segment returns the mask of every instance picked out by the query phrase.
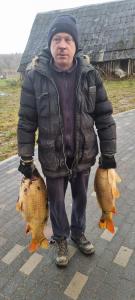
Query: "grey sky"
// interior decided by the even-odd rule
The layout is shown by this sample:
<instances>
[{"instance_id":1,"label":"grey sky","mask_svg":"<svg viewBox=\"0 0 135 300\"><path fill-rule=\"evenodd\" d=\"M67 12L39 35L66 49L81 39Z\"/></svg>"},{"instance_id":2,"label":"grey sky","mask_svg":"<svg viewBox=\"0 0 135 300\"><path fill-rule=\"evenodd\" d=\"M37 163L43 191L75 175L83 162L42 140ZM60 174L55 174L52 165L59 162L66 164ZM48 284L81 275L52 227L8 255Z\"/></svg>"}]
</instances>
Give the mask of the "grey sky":
<instances>
[{"instance_id":1,"label":"grey sky","mask_svg":"<svg viewBox=\"0 0 135 300\"><path fill-rule=\"evenodd\" d=\"M117 1L115 0L70 0L66 1L62 0L47 0L49 1L43 0L1 0L0 19L0 54L5 53L21 53L24 51L30 32L33 22L37 13L44 12L52 10L68 8L99 3L110 2Z\"/></svg>"}]
</instances>

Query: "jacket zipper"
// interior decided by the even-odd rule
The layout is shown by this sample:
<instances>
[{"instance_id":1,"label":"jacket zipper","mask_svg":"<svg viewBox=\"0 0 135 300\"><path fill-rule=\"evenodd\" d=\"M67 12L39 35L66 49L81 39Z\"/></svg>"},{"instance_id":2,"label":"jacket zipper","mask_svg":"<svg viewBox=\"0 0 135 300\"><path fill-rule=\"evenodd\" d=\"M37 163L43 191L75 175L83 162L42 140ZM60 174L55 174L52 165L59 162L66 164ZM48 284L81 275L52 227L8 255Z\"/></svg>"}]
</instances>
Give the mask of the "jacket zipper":
<instances>
[{"instance_id":1,"label":"jacket zipper","mask_svg":"<svg viewBox=\"0 0 135 300\"><path fill-rule=\"evenodd\" d=\"M57 100L58 105L59 117L60 128L62 140L62 145L64 158L66 169L67 167L69 177L72 176L72 170L68 168L66 160L66 156L64 146L64 140L63 131L61 125L61 115L60 106L59 95L56 84L55 83L53 79L48 77L47 74L46 76L53 84L55 88L57 93L57 97L58 101Z\"/></svg>"},{"instance_id":2,"label":"jacket zipper","mask_svg":"<svg viewBox=\"0 0 135 300\"><path fill-rule=\"evenodd\" d=\"M71 169L72 170L74 165L77 163L76 156L77 152L77 148L75 151L74 159L72 164ZM77 98L77 93L79 86L81 78L81 75L80 75L76 89L76 96ZM76 124L75 122L75 126L76 128Z\"/></svg>"},{"instance_id":3,"label":"jacket zipper","mask_svg":"<svg viewBox=\"0 0 135 300\"><path fill-rule=\"evenodd\" d=\"M72 170L68 168L67 162L66 161L66 157L64 143L64 138L63 131L61 125L61 111L60 106L59 95L57 87L55 83L52 79L50 79L54 85L57 93L58 105L59 116L60 128L62 140L63 153L64 157L65 164L68 171L68 175L71 176L72 176Z\"/></svg>"},{"instance_id":4,"label":"jacket zipper","mask_svg":"<svg viewBox=\"0 0 135 300\"><path fill-rule=\"evenodd\" d=\"M66 161L66 157L64 145L64 138L62 129L61 124L61 120L60 116L61 116L60 106L59 95L56 84L55 83L53 79L47 76L47 74L46 74L40 70L40 73L47 77L53 84L56 90L58 99L58 104L59 118L60 128L62 140L63 153L64 157L65 165L68 171L68 175L70 179L72 176L72 171L74 164L75 166L76 158L76 153L78 152L75 152L75 154L74 159L72 164L71 169L69 169ZM81 77L81 75L80 75L76 89L76 98L77 96L77 90L78 90ZM76 127L76 124L75 125Z\"/></svg>"}]
</instances>

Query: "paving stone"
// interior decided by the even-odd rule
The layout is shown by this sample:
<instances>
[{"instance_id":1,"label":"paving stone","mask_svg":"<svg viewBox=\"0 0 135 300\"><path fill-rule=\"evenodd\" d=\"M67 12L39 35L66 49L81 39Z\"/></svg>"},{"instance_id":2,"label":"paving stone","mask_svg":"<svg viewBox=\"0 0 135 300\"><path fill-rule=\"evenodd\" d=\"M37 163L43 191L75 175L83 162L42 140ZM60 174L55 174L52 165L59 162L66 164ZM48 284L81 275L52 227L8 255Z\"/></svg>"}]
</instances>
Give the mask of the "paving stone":
<instances>
[{"instance_id":1,"label":"paving stone","mask_svg":"<svg viewBox=\"0 0 135 300\"><path fill-rule=\"evenodd\" d=\"M6 172L7 174L11 174L15 172L16 170L17 172L17 168L13 168L11 169Z\"/></svg>"},{"instance_id":2,"label":"paving stone","mask_svg":"<svg viewBox=\"0 0 135 300\"><path fill-rule=\"evenodd\" d=\"M10 249L14 247L14 242L10 240L6 240L8 241L0 248L0 258L1 260L3 256L4 257L7 253L9 250L10 252Z\"/></svg>"},{"instance_id":3,"label":"paving stone","mask_svg":"<svg viewBox=\"0 0 135 300\"><path fill-rule=\"evenodd\" d=\"M115 231L114 234L110 233L108 230L104 230L104 231L100 237L103 239L108 240L106 241L111 241L115 235L118 229L119 228L115 227Z\"/></svg>"},{"instance_id":4,"label":"paving stone","mask_svg":"<svg viewBox=\"0 0 135 300\"><path fill-rule=\"evenodd\" d=\"M119 229L117 233L117 236L123 238L124 240L126 235L127 236L130 232L132 229L132 224L124 223L125 224L121 224L119 227Z\"/></svg>"},{"instance_id":5,"label":"paving stone","mask_svg":"<svg viewBox=\"0 0 135 300\"><path fill-rule=\"evenodd\" d=\"M97 266L102 268L106 270L110 270L112 262L114 257L114 253L111 251L107 249L105 249L103 256L100 256L97 260Z\"/></svg>"},{"instance_id":6,"label":"paving stone","mask_svg":"<svg viewBox=\"0 0 135 300\"><path fill-rule=\"evenodd\" d=\"M125 270L124 275L123 273L123 278L124 278L130 281L134 281L135 283L135 264L130 264L130 266L129 264Z\"/></svg>"},{"instance_id":7,"label":"paving stone","mask_svg":"<svg viewBox=\"0 0 135 300\"><path fill-rule=\"evenodd\" d=\"M92 197L96 197L96 192L94 190L91 194Z\"/></svg>"},{"instance_id":8,"label":"paving stone","mask_svg":"<svg viewBox=\"0 0 135 300\"><path fill-rule=\"evenodd\" d=\"M130 212L129 213L127 216L126 221L128 223L134 224L135 222L135 215L134 211L132 211Z\"/></svg>"},{"instance_id":9,"label":"paving stone","mask_svg":"<svg viewBox=\"0 0 135 300\"><path fill-rule=\"evenodd\" d=\"M76 272L74 276L68 286L64 292L64 294L71 298L72 299L76 300L81 292L81 291L85 285L88 279L88 276L85 275L78 272Z\"/></svg>"},{"instance_id":10,"label":"paving stone","mask_svg":"<svg viewBox=\"0 0 135 300\"><path fill-rule=\"evenodd\" d=\"M95 293L97 289L101 286L105 279L107 275L107 272L103 269L96 266L93 271L89 274L88 280L85 286L82 291L80 297L79 295L79 300L82 300L87 299L91 300L95 299Z\"/></svg>"},{"instance_id":11,"label":"paving stone","mask_svg":"<svg viewBox=\"0 0 135 300\"><path fill-rule=\"evenodd\" d=\"M118 286L116 290L116 299L121 300L131 300L131 294L133 297L133 293L135 286L134 282L128 281L130 280L121 279ZM134 296L135 298L135 293Z\"/></svg>"},{"instance_id":12,"label":"paving stone","mask_svg":"<svg viewBox=\"0 0 135 300\"><path fill-rule=\"evenodd\" d=\"M40 300L45 299L45 300L58 299L57 296L57 292L59 291L55 290L55 294L54 292L52 296L52 292L50 297L50 294L48 298L47 292L48 294L48 287L44 284L45 285L41 285L35 288L33 287L31 291L27 294L25 300L38 300L36 299Z\"/></svg>"},{"instance_id":13,"label":"paving stone","mask_svg":"<svg viewBox=\"0 0 135 300\"><path fill-rule=\"evenodd\" d=\"M127 265L130 258L133 252L133 249L130 249L126 247L122 246L121 247L115 258L113 262L124 267L126 267L126 265Z\"/></svg>"},{"instance_id":14,"label":"paving stone","mask_svg":"<svg viewBox=\"0 0 135 300\"><path fill-rule=\"evenodd\" d=\"M0 210L3 210L6 206L6 204L0 204Z\"/></svg>"},{"instance_id":15,"label":"paving stone","mask_svg":"<svg viewBox=\"0 0 135 300\"><path fill-rule=\"evenodd\" d=\"M68 246L69 254L69 259L73 258L71 257L74 256L75 252L76 254L77 248L73 247L75 246L70 245Z\"/></svg>"},{"instance_id":16,"label":"paving stone","mask_svg":"<svg viewBox=\"0 0 135 300\"><path fill-rule=\"evenodd\" d=\"M57 288L57 289L50 288L52 289L47 289L47 294L45 295L45 299L48 300L52 300L50 299L54 300L52 299L60 300L58 299L67 300L72 299L70 298L63 293L64 292ZM41 300L43 299L42 297Z\"/></svg>"},{"instance_id":17,"label":"paving stone","mask_svg":"<svg viewBox=\"0 0 135 300\"><path fill-rule=\"evenodd\" d=\"M36 282L31 280L30 278L29 280L25 280L21 283L17 287L12 295L11 297L10 295L10 300L26 300L27 296L29 296L31 292L34 288L35 291L35 289L39 290L41 288L37 286ZM31 300L33 299L32 297Z\"/></svg>"},{"instance_id":18,"label":"paving stone","mask_svg":"<svg viewBox=\"0 0 135 300\"><path fill-rule=\"evenodd\" d=\"M122 201L121 203L121 207L119 207L119 213L125 216L126 215L128 214L126 213L130 213L131 209L131 207L129 205L125 204L124 205ZM119 201L120 201L120 200L119 199Z\"/></svg>"},{"instance_id":19,"label":"paving stone","mask_svg":"<svg viewBox=\"0 0 135 300\"><path fill-rule=\"evenodd\" d=\"M46 282L46 272L48 276L48 280L50 280L50 276L52 276L53 271L55 275L55 273L54 268L55 270L55 258L54 249L52 249L46 250L44 253L43 249L38 250L38 252L42 257L43 257L41 263L39 263L36 267L35 271L29 274L29 278L36 281L43 277L45 280ZM51 270L51 269L53 269L52 273ZM57 278L57 274L56 272L56 276Z\"/></svg>"},{"instance_id":20,"label":"paving stone","mask_svg":"<svg viewBox=\"0 0 135 300\"><path fill-rule=\"evenodd\" d=\"M70 267L75 273L76 269L77 271L86 275L88 275L92 272L95 267L97 260L97 256L96 254L90 255L86 255L82 254L79 250L77 250L74 256L71 258Z\"/></svg>"},{"instance_id":21,"label":"paving stone","mask_svg":"<svg viewBox=\"0 0 135 300\"><path fill-rule=\"evenodd\" d=\"M105 276L105 280L104 282L106 283L115 289L116 289L116 288L118 285L120 281L122 276L123 276L123 267L115 264L111 265L111 266L108 273L107 274L106 278Z\"/></svg>"},{"instance_id":22,"label":"paving stone","mask_svg":"<svg viewBox=\"0 0 135 300\"><path fill-rule=\"evenodd\" d=\"M24 278L22 275L23 274L19 274L17 273L14 277L9 280L7 284L6 284L2 290L2 294L7 297L13 296L12 295L19 285L23 283L21 282L24 282L25 279Z\"/></svg>"},{"instance_id":23,"label":"paving stone","mask_svg":"<svg viewBox=\"0 0 135 300\"><path fill-rule=\"evenodd\" d=\"M20 271L25 274L28 275L32 272L41 261L43 257L39 254L38 253L34 253L28 260L21 268Z\"/></svg>"},{"instance_id":24,"label":"paving stone","mask_svg":"<svg viewBox=\"0 0 135 300\"><path fill-rule=\"evenodd\" d=\"M1 290L6 284L9 280L9 276L8 278L7 274L3 274L3 276L0 272L1 277L0 280L0 292Z\"/></svg>"},{"instance_id":25,"label":"paving stone","mask_svg":"<svg viewBox=\"0 0 135 300\"><path fill-rule=\"evenodd\" d=\"M26 249L22 252L21 253L18 257L17 255L17 257L10 265L4 264L8 266L8 272L10 277L16 276L15 275L18 271L19 273L20 268L24 265L29 258L30 256L30 254Z\"/></svg>"},{"instance_id":26,"label":"paving stone","mask_svg":"<svg viewBox=\"0 0 135 300\"><path fill-rule=\"evenodd\" d=\"M130 231L132 232L129 232L124 241L124 246L126 246L132 249L135 249L135 232L134 231Z\"/></svg>"},{"instance_id":27,"label":"paving stone","mask_svg":"<svg viewBox=\"0 0 135 300\"><path fill-rule=\"evenodd\" d=\"M2 247L6 242L8 240L2 237L0 237L0 247Z\"/></svg>"},{"instance_id":28,"label":"paving stone","mask_svg":"<svg viewBox=\"0 0 135 300\"><path fill-rule=\"evenodd\" d=\"M101 239L97 239L97 240L94 245L95 245L96 254L99 256L100 256L104 253L106 246L107 248L108 242L105 240Z\"/></svg>"},{"instance_id":29,"label":"paving stone","mask_svg":"<svg viewBox=\"0 0 135 300\"><path fill-rule=\"evenodd\" d=\"M124 238L120 236L117 235L117 232L116 234L112 240L108 243L106 248L114 253L114 255L116 255L120 248L123 242Z\"/></svg>"},{"instance_id":30,"label":"paving stone","mask_svg":"<svg viewBox=\"0 0 135 300\"><path fill-rule=\"evenodd\" d=\"M95 292L94 298L90 300L93 300L116 300L117 298L115 297L116 293L115 289L110 286L110 285L103 282ZM125 300L127 299L122 299Z\"/></svg>"},{"instance_id":31,"label":"paving stone","mask_svg":"<svg viewBox=\"0 0 135 300\"><path fill-rule=\"evenodd\" d=\"M121 215L119 212L119 210L116 216L115 214L114 220L115 226L118 227L124 222L125 216Z\"/></svg>"},{"instance_id":32,"label":"paving stone","mask_svg":"<svg viewBox=\"0 0 135 300\"><path fill-rule=\"evenodd\" d=\"M26 300L26 291L24 287L20 287L20 284L17 288L16 290L15 288L15 292L10 296L10 300Z\"/></svg>"},{"instance_id":33,"label":"paving stone","mask_svg":"<svg viewBox=\"0 0 135 300\"><path fill-rule=\"evenodd\" d=\"M2 259L2 261L6 263L6 264L10 264L16 259L19 254L20 256L20 253L26 248L22 246L16 244Z\"/></svg>"}]
</instances>

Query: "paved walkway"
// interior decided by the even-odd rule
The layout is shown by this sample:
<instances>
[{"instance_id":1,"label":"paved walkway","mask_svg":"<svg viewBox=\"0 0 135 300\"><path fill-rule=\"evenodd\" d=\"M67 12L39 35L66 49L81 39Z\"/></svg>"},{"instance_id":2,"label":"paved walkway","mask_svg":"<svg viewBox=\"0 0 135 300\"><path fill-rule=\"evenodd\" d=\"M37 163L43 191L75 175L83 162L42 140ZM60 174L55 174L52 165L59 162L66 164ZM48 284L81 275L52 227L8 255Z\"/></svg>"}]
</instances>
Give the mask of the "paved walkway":
<instances>
[{"instance_id":1,"label":"paved walkway","mask_svg":"<svg viewBox=\"0 0 135 300\"><path fill-rule=\"evenodd\" d=\"M134 110L115 116L118 130L118 152L117 156L118 168L118 172L122 179L122 183L120 185L121 197L117 202L117 208L118 212L114 219L115 221L116 231L114 235L111 234L98 228L98 221L101 214L93 189L93 180L96 166L93 168L89 184L87 216L87 236L94 244L97 252L91 257L87 257L80 253L69 240L70 262L66 269L58 269L55 265L55 245L53 245L47 250L41 249L33 254L28 254L27 247L30 237L25 237L24 228L24 222L19 214L15 211L15 204L18 197L18 193L21 176L17 170L19 159L15 157L0 163L0 299L38 300L42 299L49 300L66 300L70 299L87 300L135 300L135 199L135 110ZM70 187L66 196L66 205L68 214L70 217L71 207ZM48 237L51 233L50 221L47 228Z\"/></svg>"}]
</instances>

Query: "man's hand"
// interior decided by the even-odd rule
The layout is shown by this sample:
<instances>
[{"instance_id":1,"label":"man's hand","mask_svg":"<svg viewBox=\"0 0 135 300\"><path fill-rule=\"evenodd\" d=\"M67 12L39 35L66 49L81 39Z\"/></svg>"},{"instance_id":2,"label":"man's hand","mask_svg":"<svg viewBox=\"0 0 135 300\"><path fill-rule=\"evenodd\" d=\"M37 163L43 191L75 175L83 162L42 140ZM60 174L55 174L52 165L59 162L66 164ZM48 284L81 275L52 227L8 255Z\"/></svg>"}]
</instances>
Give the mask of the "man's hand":
<instances>
[{"instance_id":1,"label":"man's hand","mask_svg":"<svg viewBox=\"0 0 135 300\"><path fill-rule=\"evenodd\" d=\"M34 174L35 176L35 174L37 170L34 164L33 159L32 157L22 157L20 161L20 164L18 170L19 171L26 177L31 179Z\"/></svg>"},{"instance_id":2,"label":"man's hand","mask_svg":"<svg viewBox=\"0 0 135 300\"><path fill-rule=\"evenodd\" d=\"M112 169L110 168L115 169L117 167L116 162L114 156L115 155L109 156L105 155L101 155L101 157L99 159L99 168L108 169Z\"/></svg>"}]
</instances>

